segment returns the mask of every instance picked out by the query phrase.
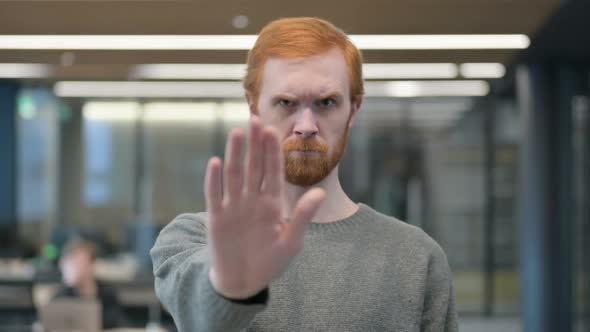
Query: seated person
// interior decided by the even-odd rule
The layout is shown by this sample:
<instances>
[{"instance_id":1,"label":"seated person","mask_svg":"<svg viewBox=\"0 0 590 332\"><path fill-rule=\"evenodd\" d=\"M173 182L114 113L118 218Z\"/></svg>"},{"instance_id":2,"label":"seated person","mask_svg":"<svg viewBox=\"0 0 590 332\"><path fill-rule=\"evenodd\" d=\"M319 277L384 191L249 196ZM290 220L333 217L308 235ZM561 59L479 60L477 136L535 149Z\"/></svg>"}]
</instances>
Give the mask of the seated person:
<instances>
[{"instance_id":1,"label":"seated person","mask_svg":"<svg viewBox=\"0 0 590 332\"><path fill-rule=\"evenodd\" d=\"M104 329L109 329L117 327L121 327L125 325L125 320L123 312L117 297L114 291L98 281L95 277L94 272L94 265L97 250L95 244L89 241L81 239L76 239L68 242L64 247L59 263L63 284L57 292L54 298L77 297L98 300L102 305L102 325Z\"/></svg>"}]
</instances>

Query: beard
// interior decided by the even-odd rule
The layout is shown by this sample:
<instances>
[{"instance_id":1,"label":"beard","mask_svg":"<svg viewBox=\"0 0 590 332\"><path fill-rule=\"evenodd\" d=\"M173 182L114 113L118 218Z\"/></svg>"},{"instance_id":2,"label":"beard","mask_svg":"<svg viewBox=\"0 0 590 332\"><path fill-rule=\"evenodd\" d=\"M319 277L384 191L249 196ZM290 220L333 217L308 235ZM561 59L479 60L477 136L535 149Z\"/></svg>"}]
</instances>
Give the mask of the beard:
<instances>
[{"instance_id":1,"label":"beard","mask_svg":"<svg viewBox=\"0 0 590 332\"><path fill-rule=\"evenodd\" d=\"M297 139L284 143L282 149L284 157L286 178L289 183L304 187L310 187L318 183L327 177L342 159L347 145L348 137L348 124L338 142L332 156L328 155L328 145L320 142L316 138L306 139ZM298 151L315 152L313 153L293 154L292 151Z\"/></svg>"}]
</instances>

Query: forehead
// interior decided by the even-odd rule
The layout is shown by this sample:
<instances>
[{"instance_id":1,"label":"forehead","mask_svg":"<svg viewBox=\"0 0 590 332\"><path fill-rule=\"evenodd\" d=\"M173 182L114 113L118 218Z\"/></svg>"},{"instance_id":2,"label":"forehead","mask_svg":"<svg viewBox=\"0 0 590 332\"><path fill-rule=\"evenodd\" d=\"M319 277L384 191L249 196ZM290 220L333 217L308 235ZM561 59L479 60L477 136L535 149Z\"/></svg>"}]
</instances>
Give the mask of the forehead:
<instances>
[{"instance_id":1,"label":"forehead","mask_svg":"<svg viewBox=\"0 0 590 332\"><path fill-rule=\"evenodd\" d=\"M75 258L86 257L90 258L91 257L91 253L87 249L80 247L73 249L67 253L66 253L64 257L67 258Z\"/></svg>"},{"instance_id":2,"label":"forehead","mask_svg":"<svg viewBox=\"0 0 590 332\"><path fill-rule=\"evenodd\" d=\"M343 54L341 50L336 47L326 52L314 56L299 58L283 58L273 57L269 58L265 64L262 81L261 95L281 93L289 93L298 95L317 94L337 92L348 96L349 89L348 68Z\"/></svg>"}]
</instances>

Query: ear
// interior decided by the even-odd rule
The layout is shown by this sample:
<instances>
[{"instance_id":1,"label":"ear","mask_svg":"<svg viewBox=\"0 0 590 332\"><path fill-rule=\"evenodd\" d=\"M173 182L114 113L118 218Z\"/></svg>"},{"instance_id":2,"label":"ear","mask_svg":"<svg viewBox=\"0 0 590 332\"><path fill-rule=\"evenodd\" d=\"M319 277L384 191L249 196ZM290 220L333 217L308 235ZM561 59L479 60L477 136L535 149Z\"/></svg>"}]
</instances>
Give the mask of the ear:
<instances>
[{"instance_id":1,"label":"ear","mask_svg":"<svg viewBox=\"0 0 590 332\"><path fill-rule=\"evenodd\" d=\"M251 116L256 115L258 115L257 109L255 103L255 99L251 92L247 91L245 91L245 97L248 104L249 110Z\"/></svg>"},{"instance_id":2,"label":"ear","mask_svg":"<svg viewBox=\"0 0 590 332\"><path fill-rule=\"evenodd\" d=\"M352 100L351 105L351 112L349 121L348 125L351 129L353 125L357 114L358 112L361 108L363 101L363 95L358 95Z\"/></svg>"}]
</instances>

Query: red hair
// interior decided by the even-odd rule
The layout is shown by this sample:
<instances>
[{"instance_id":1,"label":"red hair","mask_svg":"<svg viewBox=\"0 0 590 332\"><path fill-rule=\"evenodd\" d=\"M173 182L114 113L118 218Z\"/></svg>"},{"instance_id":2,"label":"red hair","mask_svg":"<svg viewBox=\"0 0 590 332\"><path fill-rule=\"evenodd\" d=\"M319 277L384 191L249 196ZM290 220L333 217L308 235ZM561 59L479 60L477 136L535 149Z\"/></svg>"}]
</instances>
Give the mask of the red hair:
<instances>
[{"instance_id":1,"label":"red hair","mask_svg":"<svg viewBox=\"0 0 590 332\"><path fill-rule=\"evenodd\" d=\"M262 29L253 48L249 52L247 62L247 72L243 84L245 89L253 99L255 105L257 105L261 87L264 65L269 57L291 58L306 57L320 54L336 47L342 51L348 68L351 102L364 94L362 71L362 56L360 51L348 38L346 34L329 22L318 18L306 17L279 19L271 22Z\"/></svg>"}]
</instances>

